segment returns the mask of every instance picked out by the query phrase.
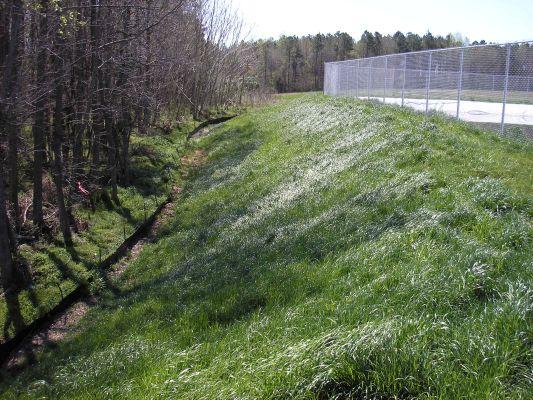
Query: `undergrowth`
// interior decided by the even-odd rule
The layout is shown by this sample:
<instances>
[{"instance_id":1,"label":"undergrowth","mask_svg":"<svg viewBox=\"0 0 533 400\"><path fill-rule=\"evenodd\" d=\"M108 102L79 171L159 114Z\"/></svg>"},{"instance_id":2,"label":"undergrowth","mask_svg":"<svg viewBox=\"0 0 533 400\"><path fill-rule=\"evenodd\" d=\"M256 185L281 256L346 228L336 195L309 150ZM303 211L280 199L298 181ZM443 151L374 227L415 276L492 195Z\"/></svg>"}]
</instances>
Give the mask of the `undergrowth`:
<instances>
[{"instance_id":1,"label":"undergrowth","mask_svg":"<svg viewBox=\"0 0 533 400\"><path fill-rule=\"evenodd\" d=\"M21 317L26 325L50 310L79 285L89 283L93 292L105 287L104 271L100 271L95 267L108 256L149 217L168 195L174 184L179 184L183 170L180 158L188 149L185 140L187 132L193 127L184 123L169 134L156 133L144 136L133 135L130 151L131 155L130 186L118 188L119 203L99 201L93 211L88 203L74 203L73 208L73 216L82 227L74 235L74 246L67 249L57 235L52 241L46 237L37 242L20 245L19 250L19 261L28 281L17 296ZM14 335L14 324L8 313L3 295L0 299L0 323L2 327L0 334L0 340L8 339Z\"/></svg>"}]
</instances>

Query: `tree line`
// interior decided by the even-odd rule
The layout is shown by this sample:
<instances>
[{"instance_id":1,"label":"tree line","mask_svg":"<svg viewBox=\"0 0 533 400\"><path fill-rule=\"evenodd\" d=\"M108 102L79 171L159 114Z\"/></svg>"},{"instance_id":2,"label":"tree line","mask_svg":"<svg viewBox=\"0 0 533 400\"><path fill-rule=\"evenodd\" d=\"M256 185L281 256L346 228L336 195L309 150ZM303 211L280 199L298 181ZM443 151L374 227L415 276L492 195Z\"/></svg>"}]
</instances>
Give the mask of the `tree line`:
<instances>
[{"instance_id":1,"label":"tree line","mask_svg":"<svg viewBox=\"0 0 533 400\"><path fill-rule=\"evenodd\" d=\"M0 3L0 168L0 275L6 297L20 282L17 266L17 244L25 236L39 237L51 230L48 215L57 215L60 233L66 246L71 246L73 218L70 209L82 187L86 192L107 188L111 200L118 203L117 185L129 185L130 139L133 131L143 135L159 124L161 113L172 111L172 121L178 121L187 113L198 119L206 118L210 111L238 105L242 98L251 53L241 43L242 24L230 7L221 0L5 0ZM22 209L20 197L31 198L30 204Z\"/></svg>"},{"instance_id":2,"label":"tree line","mask_svg":"<svg viewBox=\"0 0 533 400\"><path fill-rule=\"evenodd\" d=\"M252 43L255 56L255 79L254 84L260 87L268 88L281 93L286 92L319 90L323 89L324 67L324 62L341 61L348 59L363 58L391 54L434 49L457 47L465 44L462 38L450 34L446 36L436 36L428 32L422 36L410 32L406 34L399 31L392 35L383 35L378 32L372 33L366 30L358 41L346 32L338 32L334 34L320 34L300 37L294 36L283 36L278 39L259 40ZM474 44L486 44L484 41L471 43Z\"/></svg>"}]
</instances>

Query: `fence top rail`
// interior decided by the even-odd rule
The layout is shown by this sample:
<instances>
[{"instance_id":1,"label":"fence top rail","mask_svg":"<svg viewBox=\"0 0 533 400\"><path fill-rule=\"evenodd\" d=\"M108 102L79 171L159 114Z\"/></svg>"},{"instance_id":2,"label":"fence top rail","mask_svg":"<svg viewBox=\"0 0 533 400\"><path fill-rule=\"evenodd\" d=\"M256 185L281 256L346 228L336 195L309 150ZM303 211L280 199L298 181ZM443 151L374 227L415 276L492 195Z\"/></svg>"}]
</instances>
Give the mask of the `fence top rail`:
<instances>
[{"instance_id":1,"label":"fence top rail","mask_svg":"<svg viewBox=\"0 0 533 400\"><path fill-rule=\"evenodd\" d=\"M385 58L392 57L398 57L415 54L431 53L436 52L443 52L457 50L465 50L478 48L493 47L502 47L525 44L529 44L533 45L533 40L522 40L524 41L519 41L503 43L494 43L478 45L472 45L456 47L436 49L415 51L411 52L399 53L394 53L390 54L371 57L351 59L349 60L339 61L325 62L325 65L330 65L347 63L356 61L367 60L372 60Z\"/></svg>"},{"instance_id":2,"label":"fence top rail","mask_svg":"<svg viewBox=\"0 0 533 400\"><path fill-rule=\"evenodd\" d=\"M403 71L404 68L394 68L377 67L367 66L363 67L357 66L349 66L348 68L353 68L363 70L368 70L370 69L374 71L384 70L391 71ZM477 72L464 72L463 74L467 76L476 76L485 77L489 76L492 77L505 78L506 74L497 74ZM460 71L441 70L437 71L431 71L437 75L454 74L458 74ZM529 79L533 79L533 75L527 75L515 74L509 73L509 77L518 78ZM427 73L427 69L413 68L407 68L406 71L412 72ZM400 53L403 54L408 54L406 53ZM351 60L345 60L348 61L353 61Z\"/></svg>"}]
</instances>

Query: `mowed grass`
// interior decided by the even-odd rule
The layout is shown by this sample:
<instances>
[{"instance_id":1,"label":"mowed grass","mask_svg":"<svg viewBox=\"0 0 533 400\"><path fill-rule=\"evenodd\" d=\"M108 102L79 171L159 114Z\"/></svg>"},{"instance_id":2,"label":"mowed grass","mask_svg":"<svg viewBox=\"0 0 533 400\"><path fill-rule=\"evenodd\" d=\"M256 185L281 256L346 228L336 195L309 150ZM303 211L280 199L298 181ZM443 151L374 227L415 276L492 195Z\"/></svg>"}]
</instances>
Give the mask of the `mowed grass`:
<instances>
[{"instance_id":1,"label":"mowed grass","mask_svg":"<svg viewBox=\"0 0 533 400\"><path fill-rule=\"evenodd\" d=\"M75 332L64 343L40 356L40 363L15 379L6 379L1 390L2 398L99 399L412 399L530 399L532 387L531 310L533 247L533 150L530 144L513 142L439 116L425 117L406 109L349 99L332 99L317 95L284 96L277 104L254 110L226 124L197 144L208 151L208 162L189 177L175 213L156 242L148 246L117 283L123 293L117 297L107 294L99 307L92 309Z\"/></svg>"}]
</instances>

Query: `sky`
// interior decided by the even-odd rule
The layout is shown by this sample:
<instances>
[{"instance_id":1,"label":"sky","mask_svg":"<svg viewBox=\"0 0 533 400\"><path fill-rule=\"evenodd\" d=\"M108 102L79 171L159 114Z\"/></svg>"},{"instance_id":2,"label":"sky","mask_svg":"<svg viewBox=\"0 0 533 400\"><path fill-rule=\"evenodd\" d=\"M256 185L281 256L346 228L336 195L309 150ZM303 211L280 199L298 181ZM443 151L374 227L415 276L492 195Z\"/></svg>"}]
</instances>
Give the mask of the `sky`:
<instances>
[{"instance_id":1,"label":"sky","mask_svg":"<svg viewBox=\"0 0 533 400\"><path fill-rule=\"evenodd\" d=\"M398 30L405 33L409 31L420 34L430 31L435 34L459 33L471 41L483 39L492 42L533 40L533 0L442 0L438 1L426 0L293 0L233 0L233 4L247 25L251 38L276 38L283 34L288 35L302 35L322 33L346 32L359 39L364 30L377 31L383 34L392 34Z\"/></svg>"}]
</instances>

